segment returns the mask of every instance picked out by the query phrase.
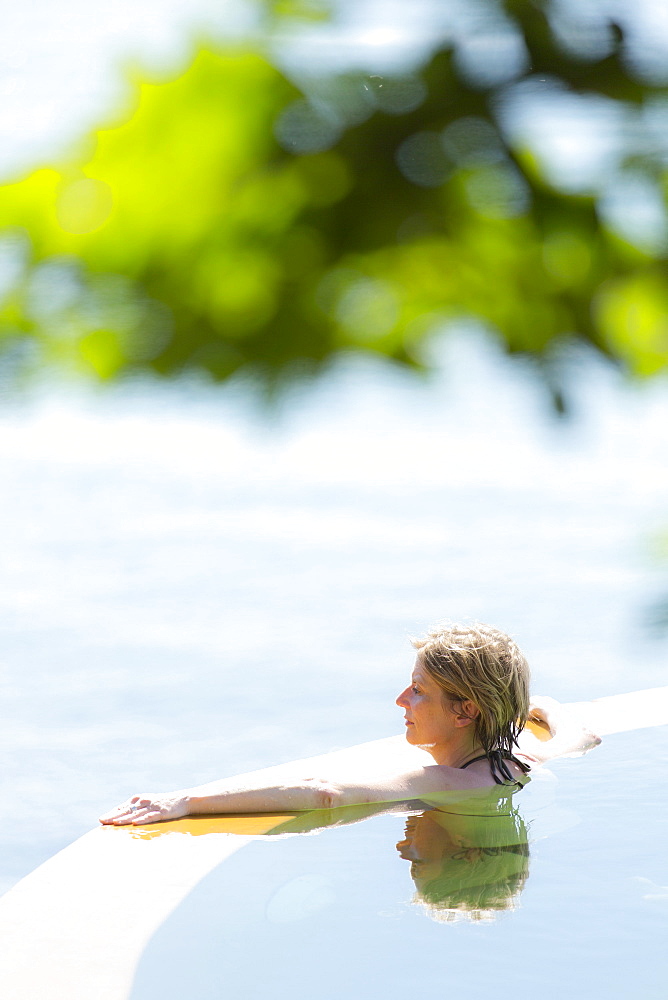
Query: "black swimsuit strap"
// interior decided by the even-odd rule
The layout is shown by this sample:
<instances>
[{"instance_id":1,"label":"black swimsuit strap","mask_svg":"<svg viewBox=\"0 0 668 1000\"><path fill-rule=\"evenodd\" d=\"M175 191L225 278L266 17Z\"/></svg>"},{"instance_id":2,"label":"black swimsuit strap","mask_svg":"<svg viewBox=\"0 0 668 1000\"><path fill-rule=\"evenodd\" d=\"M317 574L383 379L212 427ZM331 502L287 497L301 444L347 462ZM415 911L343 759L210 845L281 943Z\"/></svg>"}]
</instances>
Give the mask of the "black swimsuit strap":
<instances>
[{"instance_id":1,"label":"black swimsuit strap","mask_svg":"<svg viewBox=\"0 0 668 1000\"><path fill-rule=\"evenodd\" d=\"M528 773L530 769L529 765L515 757L513 754L506 751L493 750L473 758L459 767L463 769L474 763L484 760L489 760L492 776L496 784L503 784L507 782L519 783L510 771L505 762L510 761L520 767L524 774Z\"/></svg>"}]
</instances>

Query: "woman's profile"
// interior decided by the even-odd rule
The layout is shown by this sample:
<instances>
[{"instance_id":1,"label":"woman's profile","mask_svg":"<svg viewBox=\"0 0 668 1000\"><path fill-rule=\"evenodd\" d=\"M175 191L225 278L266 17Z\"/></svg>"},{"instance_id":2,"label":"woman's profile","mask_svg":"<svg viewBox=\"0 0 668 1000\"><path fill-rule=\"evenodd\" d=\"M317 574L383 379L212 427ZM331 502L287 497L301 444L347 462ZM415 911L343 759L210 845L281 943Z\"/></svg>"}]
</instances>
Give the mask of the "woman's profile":
<instances>
[{"instance_id":1,"label":"woman's profile","mask_svg":"<svg viewBox=\"0 0 668 1000\"><path fill-rule=\"evenodd\" d=\"M453 797L489 798L484 792L496 787L505 794L521 789L531 768L553 757L572 752L581 752L601 741L573 721L553 699L529 699L529 667L514 639L497 629L485 624L464 625L448 624L435 627L426 636L413 642L417 655L410 683L395 701L404 712L407 743L416 748L412 758L409 753L400 767L396 761L381 774L298 773L271 779L264 773L224 779L202 786L165 793L135 795L100 819L104 825L141 825L193 815L264 812L292 813L358 804L415 801L437 806L444 793L451 802ZM543 743L524 728L528 716L548 725L552 738Z\"/></svg>"}]
</instances>

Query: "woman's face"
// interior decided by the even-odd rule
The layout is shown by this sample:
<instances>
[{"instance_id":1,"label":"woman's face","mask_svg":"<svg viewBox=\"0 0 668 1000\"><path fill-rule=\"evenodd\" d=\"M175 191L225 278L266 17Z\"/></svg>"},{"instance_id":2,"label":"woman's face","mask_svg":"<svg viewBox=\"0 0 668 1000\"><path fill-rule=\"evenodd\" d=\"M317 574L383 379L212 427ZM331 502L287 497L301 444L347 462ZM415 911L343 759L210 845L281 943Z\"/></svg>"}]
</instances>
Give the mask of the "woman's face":
<instances>
[{"instance_id":1,"label":"woman's face","mask_svg":"<svg viewBox=\"0 0 668 1000\"><path fill-rule=\"evenodd\" d=\"M409 743L421 746L426 746L445 743L453 733L455 715L446 705L443 690L427 673L418 656L412 675L411 683L396 700L396 704L404 710L406 725L406 738Z\"/></svg>"}]
</instances>

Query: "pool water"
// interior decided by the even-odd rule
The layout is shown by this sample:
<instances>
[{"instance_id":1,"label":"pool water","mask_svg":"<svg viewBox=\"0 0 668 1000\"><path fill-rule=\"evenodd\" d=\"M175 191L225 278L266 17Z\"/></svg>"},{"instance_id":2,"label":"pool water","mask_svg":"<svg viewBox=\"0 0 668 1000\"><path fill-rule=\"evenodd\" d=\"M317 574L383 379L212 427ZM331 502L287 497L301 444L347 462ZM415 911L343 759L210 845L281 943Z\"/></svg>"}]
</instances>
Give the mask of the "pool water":
<instances>
[{"instance_id":1,"label":"pool water","mask_svg":"<svg viewBox=\"0 0 668 1000\"><path fill-rule=\"evenodd\" d=\"M550 768L554 780L538 775L536 795L528 787L514 798L528 830L528 851L506 849L502 866L493 846L477 852L451 852L448 899L428 908L417 902L409 864L396 850L404 835L405 818L395 815L376 816L353 826L339 826L310 836L268 837L246 845L200 883L155 934L138 967L131 1000L151 1000L185 994L206 999L223 996L379 996L398 1000L414 990L450 991L467 998L531 990L543 997L664 998L665 994L665 921L668 908L663 835L668 817L665 790L647 764L668 752L668 728L613 736L584 760L557 762ZM482 898L495 904L481 911L470 904ZM412 824L429 821L429 813L408 820ZM511 840L506 822L500 842ZM451 870L471 869L468 879Z\"/></svg>"}]
</instances>

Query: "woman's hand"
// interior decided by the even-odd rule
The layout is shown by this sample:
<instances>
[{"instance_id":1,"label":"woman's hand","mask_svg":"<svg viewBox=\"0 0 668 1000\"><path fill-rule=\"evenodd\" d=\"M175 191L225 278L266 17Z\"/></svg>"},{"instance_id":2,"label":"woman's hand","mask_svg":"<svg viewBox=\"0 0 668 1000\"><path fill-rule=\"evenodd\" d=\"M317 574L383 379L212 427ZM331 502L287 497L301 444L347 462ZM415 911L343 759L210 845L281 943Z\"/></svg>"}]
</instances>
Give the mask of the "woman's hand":
<instances>
[{"instance_id":1,"label":"woman's hand","mask_svg":"<svg viewBox=\"0 0 668 1000\"><path fill-rule=\"evenodd\" d=\"M543 761L556 756L571 756L582 755L601 743L601 737L583 724L578 715L555 699L547 696L531 696L528 717L544 723L549 727L552 739L542 744L541 752L533 754L536 758Z\"/></svg>"},{"instance_id":2,"label":"woman's hand","mask_svg":"<svg viewBox=\"0 0 668 1000\"><path fill-rule=\"evenodd\" d=\"M100 822L104 825L141 825L181 818L189 814L189 801L188 796L180 792L173 793L163 793L136 795L100 818Z\"/></svg>"},{"instance_id":3,"label":"woman's hand","mask_svg":"<svg viewBox=\"0 0 668 1000\"><path fill-rule=\"evenodd\" d=\"M563 716L563 706L555 699L548 696L532 696L530 700L528 718L536 721L541 722L548 726L553 736L558 723Z\"/></svg>"}]
</instances>

